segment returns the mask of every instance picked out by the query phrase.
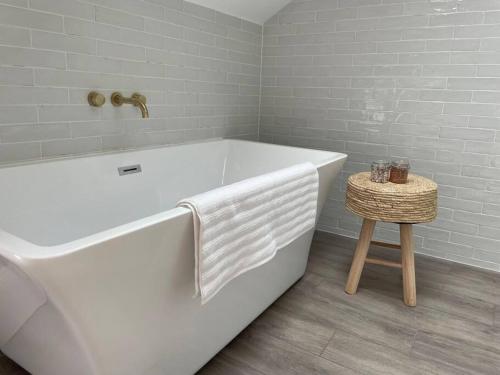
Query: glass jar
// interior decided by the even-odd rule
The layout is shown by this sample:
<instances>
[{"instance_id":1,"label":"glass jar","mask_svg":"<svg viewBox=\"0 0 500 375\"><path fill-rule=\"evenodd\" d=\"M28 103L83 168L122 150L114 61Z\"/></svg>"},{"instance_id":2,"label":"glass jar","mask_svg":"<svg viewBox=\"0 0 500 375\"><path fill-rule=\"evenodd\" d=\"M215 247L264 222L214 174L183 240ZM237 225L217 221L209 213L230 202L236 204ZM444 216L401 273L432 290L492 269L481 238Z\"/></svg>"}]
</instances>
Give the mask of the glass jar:
<instances>
[{"instance_id":1,"label":"glass jar","mask_svg":"<svg viewBox=\"0 0 500 375\"><path fill-rule=\"evenodd\" d=\"M390 182L397 184L404 184L408 182L408 175L410 167L409 161L405 159L394 161L391 164L390 178Z\"/></svg>"},{"instance_id":2,"label":"glass jar","mask_svg":"<svg viewBox=\"0 0 500 375\"><path fill-rule=\"evenodd\" d=\"M388 162L384 160L380 160L372 162L371 167L371 172L370 179L372 182L381 183L386 183L389 181L390 175L391 163Z\"/></svg>"}]
</instances>

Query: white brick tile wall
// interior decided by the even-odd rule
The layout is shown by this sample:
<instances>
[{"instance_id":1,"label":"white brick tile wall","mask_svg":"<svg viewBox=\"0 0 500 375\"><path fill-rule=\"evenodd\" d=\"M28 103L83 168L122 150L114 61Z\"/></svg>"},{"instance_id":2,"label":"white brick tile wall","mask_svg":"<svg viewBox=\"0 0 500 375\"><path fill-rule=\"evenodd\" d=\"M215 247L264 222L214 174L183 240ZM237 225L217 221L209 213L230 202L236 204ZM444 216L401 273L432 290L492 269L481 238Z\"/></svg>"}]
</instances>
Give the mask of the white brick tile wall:
<instances>
[{"instance_id":1,"label":"white brick tile wall","mask_svg":"<svg viewBox=\"0 0 500 375\"><path fill-rule=\"evenodd\" d=\"M257 139L259 132L262 141L347 152L350 156L320 220L319 228L355 237L361 221L343 210L344 184L348 174L368 169L370 161L377 158L411 157L414 172L433 178L440 185L439 214L436 222L415 228L417 251L431 255L500 271L500 61L500 3L496 0L295 0L265 24L263 34L261 26L182 0L0 0L0 159L2 163L176 143L221 136ZM147 96L151 119L143 120L133 106L113 108L108 97L117 89L127 95L137 90ZM90 90L101 91L109 100L103 108L90 108L85 99ZM396 226L385 224L376 231L379 239L398 240Z\"/></svg>"},{"instance_id":2,"label":"white brick tile wall","mask_svg":"<svg viewBox=\"0 0 500 375\"><path fill-rule=\"evenodd\" d=\"M63 17L60 15L36 11L23 8L4 5L0 3L0 24L5 25L10 25L35 29L38 29L50 31L61 32L63 28Z\"/></svg>"},{"instance_id":3,"label":"white brick tile wall","mask_svg":"<svg viewBox=\"0 0 500 375\"><path fill-rule=\"evenodd\" d=\"M55 0L30 0L30 8L46 12L55 13L66 16L69 16L92 20L94 19L94 7L90 4L84 3L79 1L67 0L63 1Z\"/></svg>"},{"instance_id":4,"label":"white brick tile wall","mask_svg":"<svg viewBox=\"0 0 500 375\"><path fill-rule=\"evenodd\" d=\"M30 37L30 30L16 27L0 26L0 43L6 45L29 46L31 42Z\"/></svg>"},{"instance_id":5,"label":"white brick tile wall","mask_svg":"<svg viewBox=\"0 0 500 375\"><path fill-rule=\"evenodd\" d=\"M16 161L192 141L198 139L226 136L256 139L258 131L259 95L262 27L182 0L29 0L0 0L0 164ZM140 119L140 112L132 106L113 108L108 97L117 89L127 95L137 91L147 96L151 119ZM98 90L107 96L107 102L102 109L89 107L86 97L90 90Z\"/></svg>"},{"instance_id":6,"label":"white brick tile wall","mask_svg":"<svg viewBox=\"0 0 500 375\"><path fill-rule=\"evenodd\" d=\"M32 47L37 49L54 50L87 54L96 54L96 41L92 39L84 38L49 32L37 31L38 32L32 33L31 42Z\"/></svg>"},{"instance_id":7,"label":"white brick tile wall","mask_svg":"<svg viewBox=\"0 0 500 375\"><path fill-rule=\"evenodd\" d=\"M15 67L0 66L0 84L5 85L10 85L33 86L33 73L32 69Z\"/></svg>"},{"instance_id":8,"label":"white brick tile wall","mask_svg":"<svg viewBox=\"0 0 500 375\"><path fill-rule=\"evenodd\" d=\"M110 9L111 8L95 7L95 21L101 23L110 24L116 26L123 27L140 30L144 30L144 25L145 21L143 17L137 15L124 12L116 10L116 8Z\"/></svg>"},{"instance_id":9,"label":"white brick tile wall","mask_svg":"<svg viewBox=\"0 0 500 375\"><path fill-rule=\"evenodd\" d=\"M439 214L436 222L416 227L416 246L420 252L486 268L500 271L500 148L500 4L498 0L449 0L445 1L421 0L341 0L337 1L295 0L265 24L262 75L262 96L260 137L264 141L345 152L349 154L342 176L331 196L320 222L320 228L337 233L357 237L360 221L343 209L345 177L355 172L369 169L369 163L375 158L393 158L405 156L411 158L414 172L433 178L440 185ZM382 225L376 233L380 239L398 240L395 226Z\"/></svg>"},{"instance_id":10,"label":"white brick tile wall","mask_svg":"<svg viewBox=\"0 0 500 375\"><path fill-rule=\"evenodd\" d=\"M20 66L43 67L55 68L60 69L64 69L66 65L64 53L45 50L41 50L26 48L22 48L6 46L0 46L0 65Z\"/></svg>"}]
</instances>

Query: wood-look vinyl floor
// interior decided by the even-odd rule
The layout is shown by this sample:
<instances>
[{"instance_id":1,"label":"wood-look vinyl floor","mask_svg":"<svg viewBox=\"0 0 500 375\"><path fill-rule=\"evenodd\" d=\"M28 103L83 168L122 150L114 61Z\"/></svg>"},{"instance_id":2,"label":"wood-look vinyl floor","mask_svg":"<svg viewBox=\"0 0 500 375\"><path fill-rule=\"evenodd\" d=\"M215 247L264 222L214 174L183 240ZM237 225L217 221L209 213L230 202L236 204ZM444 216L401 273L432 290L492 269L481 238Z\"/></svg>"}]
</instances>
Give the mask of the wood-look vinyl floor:
<instances>
[{"instance_id":1,"label":"wood-look vinyl floor","mask_svg":"<svg viewBox=\"0 0 500 375\"><path fill-rule=\"evenodd\" d=\"M402 301L401 271L374 265L366 265L356 296L348 296L343 291L355 243L352 239L317 232L314 239L307 271L304 277L291 288L204 367L197 375L327 375L331 374L354 375L426 374L447 375L476 374L500 375L500 274L494 273L418 255L416 259L417 277L417 308L406 307ZM26 375L26 373L5 357L0 357L0 375ZM371 252L392 259L399 257L398 251L372 247Z\"/></svg>"}]
</instances>

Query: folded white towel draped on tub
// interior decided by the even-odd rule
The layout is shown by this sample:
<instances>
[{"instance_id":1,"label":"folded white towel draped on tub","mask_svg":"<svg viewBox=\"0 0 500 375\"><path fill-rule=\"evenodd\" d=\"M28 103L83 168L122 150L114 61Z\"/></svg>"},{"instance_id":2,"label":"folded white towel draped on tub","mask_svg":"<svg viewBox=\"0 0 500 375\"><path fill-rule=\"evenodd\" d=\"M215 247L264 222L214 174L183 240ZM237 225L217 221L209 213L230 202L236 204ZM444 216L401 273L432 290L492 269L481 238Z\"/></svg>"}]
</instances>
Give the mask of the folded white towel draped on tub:
<instances>
[{"instance_id":1,"label":"folded white towel draped on tub","mask_svg":"<svg viewBox=\"0 0 500 375\"><path fill-rule=\"evenodd\" d=\"M180 201L177 205L189 208L193 212L195 245L195 275L196 293L201 296L201 303L205 304L230 281L241 274L265 263L274 257L276 252L315 226L317 208L318 186L318 171L312 163L304 163L218 188Z\"/></svg>"}]
</instances>

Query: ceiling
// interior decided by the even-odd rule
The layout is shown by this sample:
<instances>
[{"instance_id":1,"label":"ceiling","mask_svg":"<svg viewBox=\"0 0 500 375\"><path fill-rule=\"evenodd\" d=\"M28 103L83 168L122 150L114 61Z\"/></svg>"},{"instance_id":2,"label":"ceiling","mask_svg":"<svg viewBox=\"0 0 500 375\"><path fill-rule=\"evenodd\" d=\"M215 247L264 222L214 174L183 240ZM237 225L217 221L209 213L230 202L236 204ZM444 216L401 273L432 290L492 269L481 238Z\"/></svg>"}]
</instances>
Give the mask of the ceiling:
<instances>
[{"instance_id":1,"label":"ceiling","mask_svg":"<svg viewBox=\"0 0 500 375\"><path fill-rule=\"evenodd\" d=\"M262 24L274 15L287 4L291 2L291 0L188 0L191 2L228 14L256 23Z\"/></svg>"}]
</instances>

